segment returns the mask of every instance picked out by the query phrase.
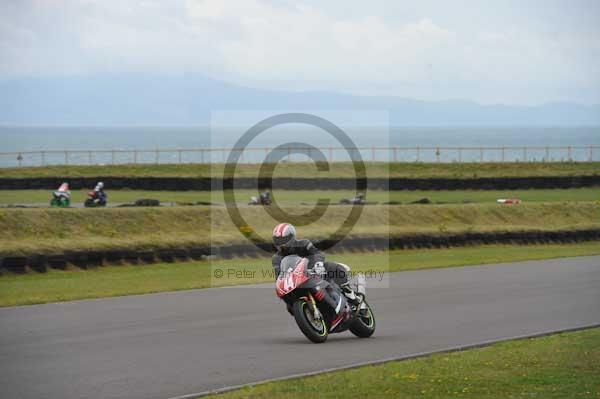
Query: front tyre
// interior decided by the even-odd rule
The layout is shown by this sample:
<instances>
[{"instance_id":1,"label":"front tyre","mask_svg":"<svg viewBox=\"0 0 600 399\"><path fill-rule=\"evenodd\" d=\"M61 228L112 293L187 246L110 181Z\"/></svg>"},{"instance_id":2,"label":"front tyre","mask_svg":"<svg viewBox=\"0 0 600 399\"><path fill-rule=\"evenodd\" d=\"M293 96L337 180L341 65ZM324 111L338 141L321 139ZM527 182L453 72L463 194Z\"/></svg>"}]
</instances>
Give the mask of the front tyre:
<instances>
[{"instance_id":1,"label":"front tyre","mask_svg":"<svg viewBox=\"0 0 600 399\"><path fill-rule=\"evenodd\" d=\"M361 313L357 316L356 320L352 323L349 329L354 335L360 338L367 338L371 336L375 331L376 325L374 314L369 304L365 301L366 306L367 304L367 309L361 311Z\"/></svg>"},{"instance_id":2,"label":"front tyre","mask_svg":"<svg viewBox=\"0 0 600 399\"><path fill-rule=\"evenodd\" d=\"M315 343L321 343L326 341L328 336L328 329L323 319L318 320L314 318L312 311L305 300L301 299L293 303L293 314L298 326L304 335L311 341Z\"/></svg>"}]
</instances>

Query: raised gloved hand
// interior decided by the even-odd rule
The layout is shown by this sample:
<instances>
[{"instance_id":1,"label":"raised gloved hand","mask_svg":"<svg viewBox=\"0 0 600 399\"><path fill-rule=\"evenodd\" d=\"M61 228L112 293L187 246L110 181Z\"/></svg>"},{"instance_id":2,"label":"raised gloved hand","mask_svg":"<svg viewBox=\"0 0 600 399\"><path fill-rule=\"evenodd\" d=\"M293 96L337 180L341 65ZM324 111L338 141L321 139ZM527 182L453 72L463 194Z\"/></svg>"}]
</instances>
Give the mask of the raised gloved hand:
<instances>
[{"instance_id":1,"label":"raised gloved hand","mask_svg":"<svg viewBox=\"0 0 600 399\"><path fill-rule=\"evenodd\" d=\"M316 261L312 269L313 273L318 275L322 275L326 274L326 270L322 261L318 261L317 263Z\"/></svg>"}]
</instances>

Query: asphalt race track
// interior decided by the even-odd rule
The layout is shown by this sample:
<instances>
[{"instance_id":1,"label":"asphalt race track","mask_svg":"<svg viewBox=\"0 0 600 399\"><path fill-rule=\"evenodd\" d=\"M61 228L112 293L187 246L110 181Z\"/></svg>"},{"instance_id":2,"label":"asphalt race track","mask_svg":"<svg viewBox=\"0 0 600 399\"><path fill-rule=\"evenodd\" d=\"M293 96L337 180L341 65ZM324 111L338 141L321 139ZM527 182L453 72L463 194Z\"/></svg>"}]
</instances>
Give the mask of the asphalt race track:
<instances>
[{"instance_id":1,"label":"asphalt race track","mask_svg":"<svg viewBox=\"0 0 600 399\"><path fill-rule=\"evenodd\" d=\"M368 293L377 318L378 330L373 338L360 340L347 333L331 336L326 344L314 345L304 338L275 295L272 285L198 290L0 309L0 385L2 398L155 398L162 399L271 378L467 344L600 323L600 256L409 272L391 274L391 288L371 289Z\"/></svg>"}]
</instances>

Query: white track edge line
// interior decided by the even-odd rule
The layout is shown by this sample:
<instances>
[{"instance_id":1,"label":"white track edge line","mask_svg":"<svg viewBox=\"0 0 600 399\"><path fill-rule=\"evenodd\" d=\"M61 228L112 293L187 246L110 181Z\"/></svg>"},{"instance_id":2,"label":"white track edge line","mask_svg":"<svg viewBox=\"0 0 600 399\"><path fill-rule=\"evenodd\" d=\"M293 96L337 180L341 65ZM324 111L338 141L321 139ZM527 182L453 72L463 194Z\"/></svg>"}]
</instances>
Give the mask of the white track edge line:
<instances>
[{"instance_id":1,"label":"white track edge line","mask_svg":"<svg viewBox=\"0 0 600 399\"><path fill-rule=\"evenodd\" d=\"M492 340L488 340L473 344L460 345L432 351L421 352L382 359L362 362L320 370L294 374L287 376L261 380L253 382L225 387L167 398L168 399L191 399L198 398L210 395L223 393L239 389L263 384L313 376L325 373L352 369L370 365L377 365L395 361L400 361L414 359L429 356L435 354L456 352L484 347L497 343L508 341L540 337L567 332L572 332L600 327L600 323L595 323L587 325L540 332L529 334L519 335Z\"/></svg>"}]
</instances>

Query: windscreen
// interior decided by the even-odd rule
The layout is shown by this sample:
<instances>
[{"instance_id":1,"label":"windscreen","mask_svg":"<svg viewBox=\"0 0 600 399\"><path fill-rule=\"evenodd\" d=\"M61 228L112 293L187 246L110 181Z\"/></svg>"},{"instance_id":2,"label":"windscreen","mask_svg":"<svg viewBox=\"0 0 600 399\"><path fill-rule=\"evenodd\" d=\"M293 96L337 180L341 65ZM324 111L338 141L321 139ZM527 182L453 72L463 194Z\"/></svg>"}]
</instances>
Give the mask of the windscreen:
<instances>
[{"instance_id":1,"label":"windscreen","mask_svg":"<svg viewBox=\"0 0 600 399\"><path fill-rule=\"evenodd\" d=\"M292 269L303 259L299 256L295 255L290 255L288 256L287 256L282 259L280 268L281 272L286 272L290 269Z\"/></svg>"}]
</instances>

